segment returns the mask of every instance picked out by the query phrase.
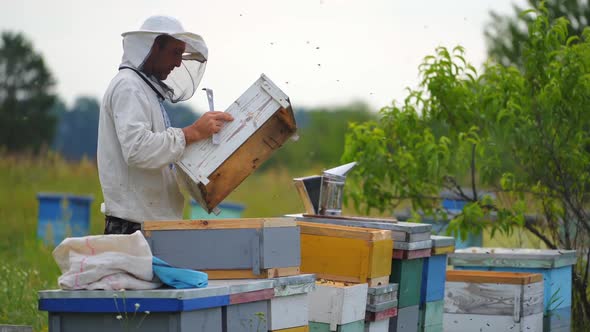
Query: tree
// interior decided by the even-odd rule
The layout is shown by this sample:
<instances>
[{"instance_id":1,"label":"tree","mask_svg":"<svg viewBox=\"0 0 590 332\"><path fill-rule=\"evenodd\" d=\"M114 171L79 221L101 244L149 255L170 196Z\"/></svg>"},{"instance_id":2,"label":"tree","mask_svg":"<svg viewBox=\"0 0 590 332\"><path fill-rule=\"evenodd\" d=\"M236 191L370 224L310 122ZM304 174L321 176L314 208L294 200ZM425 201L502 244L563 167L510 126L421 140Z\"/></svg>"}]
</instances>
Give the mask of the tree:
<instances>
[{"instance_id":1,"label":"tree","mask_svg":"<svg viewBox=\"0 0 590 332\"><path fill-rule=\"evenodd\" d=\"M439 192L446 189L469 202L460 214L449 222L449 231L463 235L487 228L493 237L498 231L509 236L515 228L525 228L540 239L549 248L577 249L579 261L573 277L574 301L573 308L574 322L586 327L590 322L590 305L588 297L588 275L590 259L590 213L588 209L590 181L590 114L587 110L590 99L590 28L583 31L581 39L569 38L568 21L564 18L550 20L546 9L541 5L530 24L521 59L523 71L495 63L487 64L480 76L465 60L463 48L458 47L451 51L440 47L434 56L427 56L420 68L422 82L418 90L411 90L401 106L394 104L381 110L380 120L352 126L347 135L343 162L358 161L357 169L348 175L347 185L355 205L389 212L403 200L411 200L414 209L446 218L445 211L439 208ZM495 193L495 197L477 195L480 187Z\"/></svg>"},{"instance_id":2,"label":"tree","mask_svg":"<svg viewBox=\"0 0 590 332\"><path fill-rule=\"evenodd\" d=\"M522 7L513 4L514 16L502 16L495 12L491 12L492 22L486 27L485 32L486 41L488 46L488 55L503 65L514 65L522 69L522 54L525 40L528 38L528 26L534 19L534 15L530 15L524 14ZM564 17L568 19L570 23L568 26L568 35L581 37L585 27L590 24L590 6L587 0L546 0L545 5L550 19L555 19L560 17ZM542 0L527 0L528 7L538 7Z\"/></svg>"},{"instance_id":3,"label":"tree","mask_svg":"<svg viewBox=\"0 0 590 332\"><path fill-rule=\"evenodd\" d=\"M297 110L295 113L298 129L299 140L294 144L285 144L275 155L262 165L262 169L280 166L298 172L308 171L312 168L330 168L338 165L340 157L343 153L345 136L349 123L366 121L375 117L375 114L370 112L367 105L359 102L328 108L319 108L307 110Z\"/></svg>"},{"instance_id":4,"label":"tree","mask_svg":"<svg viewBox=\"0 0 590 332\"><path fill-rule=\"evenodd\" d=\"M72 160L78 160L84 157L93 160L96 158L99 116L100 105L97 99L90 97L78 97L75 101L73 107L69 110L64 110L58 106L62 103L56 103L52 110L58 113L58 124L57 133L52 147L67 159Z\"/></svg>"},{"instance_id":5,"label":"tree","mask_svg":"<svg viewBox=\"0 0 590 332\"><path fill-rule=\"evenodd\" d=\"M30 42L20 33L3 32L1 36L2 44L0 44L0 146L4 146L9 151L19 151L28 149L37 150L44 144L51 142L55 128L55 118L49 111L55 100L52 90L55 83L43 60L42 56L35 52Z\"/></svg>"}]
</instances>

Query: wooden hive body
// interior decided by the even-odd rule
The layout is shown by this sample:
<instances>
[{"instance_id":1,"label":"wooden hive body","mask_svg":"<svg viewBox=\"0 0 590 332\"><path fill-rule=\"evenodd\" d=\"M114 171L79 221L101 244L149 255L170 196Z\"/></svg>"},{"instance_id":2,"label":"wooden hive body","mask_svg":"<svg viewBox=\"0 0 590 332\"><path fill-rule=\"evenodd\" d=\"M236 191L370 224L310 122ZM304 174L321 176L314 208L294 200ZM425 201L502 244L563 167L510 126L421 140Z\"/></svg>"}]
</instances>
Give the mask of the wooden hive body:
<instances>
[{"instance_id":1,"label":"wooden hive body","mask_svg":"<svg viewBox=\"0 0 590 332\"><path fill-rule=\"evenodd\" d=\"M315 275L311 274L303 274L294 276L284 277L274 279L274 297L270 300L268 308L269 317L268 318L268 326L270 331L282 331L286 329L299 328L308 325L309 305L309 293L315 289Z\"/></svg>"},{"instance_id":2,"label":"wooden hive body","mask_svg":"<svg viewBox=\"0 0 590 332\"><path fill-rule=\"evenodd\" d=\"M309 304L309 315L310 325L315 325L318 331L333 331L347 329L354 331L360 326L360 332L364 327L365 312L368 288L367 284L361 284L347 285L337 282L333 283L329 282L317 282L315 290L310 293ZM353 327L346 327L347 324L352 324Z\"/></svg>"},{"instance_id":3,"label":"wooden hive body","mask_svg":"<svg viewBox=\"0 0 590 332\"><path fill-rule=\"evenodd\" d=\"M576 250L548 250L517 248L513 249L507 248L480 248L474 247L457 250L449 256L449 264L454 266L455 270L475 270L506 271L528 273L539 273L543 275L544 283L544 314L549 317L551 311L571 307L572 281L572 267L576 261ZM551 297L559 300L552 305Z\"/></svg>"},{"instance_id":4,"label":"wooden hive body","mask_svg":"<svg viewBox=\"0 0 590 332\"><path fill-rule=\"evenodd\" d=\"M162 221L147 221L143 223L143 231L150 245L153 255L162 259L172 266L197 270L208 273L209 279L234 279L271 278L299 274L300 261L300 248L299 229L292 218L243 218L237 219Z\"/></svg>"},{"instance_id":5,"label":"wooden hive body","mask_svg":"<svg viewBox=\"0 0 590 332\"><path fill-rule=\"evenodd\" d=\"M445 330L460 331L468 331L493 329L495 331L541 331L543 324L543 278L540 274L484 271L447 271L447 283L445 291L444 314L443 324Z\"/></svg>"},{"instance_id":6,"label":"wooden hive body","mask_svg":"<svg viewBox=\"0 0 590 332\"><path fill-rule=\"evenodd\" d=\"M213 144L211 139L203 140L190 145L186 149L181 160L177 163L179 178L183 185L204 210L210 213L244 180L265 161L296 132L296 125L292 109L288 97L267 77L264 74L225 111L234 117L234 121L226 123L219 133L221 143L217 145Z\"/></svg>"},{"instance_id":7,"label":"wooden hive body","mask_svg":"<svg viewBox=\"0 0 590 332\"><path fill-rule=\"evenodd\" d=\"M388 283L391 267L392 243L390 231L305 222L299 222L301 233L301 271L305 273L314 273L319 278L348 282L363 283L367 282L373 286Z\"/></svg>"}]
</instances>

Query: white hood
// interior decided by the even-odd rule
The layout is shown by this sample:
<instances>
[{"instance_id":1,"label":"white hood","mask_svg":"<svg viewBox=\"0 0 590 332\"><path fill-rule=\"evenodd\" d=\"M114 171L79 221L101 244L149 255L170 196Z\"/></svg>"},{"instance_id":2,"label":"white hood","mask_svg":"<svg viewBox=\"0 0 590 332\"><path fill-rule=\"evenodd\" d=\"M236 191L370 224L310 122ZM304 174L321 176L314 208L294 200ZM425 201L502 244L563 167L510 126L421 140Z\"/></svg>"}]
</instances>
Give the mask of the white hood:
<instances>
[{"instance_id":1,"label":"white hood","mask_svg":"<svg viewBox=\"0 0 590 332\"><path fill-rule=\"evenodd\" d=\"M205 70L208 54L208 49L202 37L194 33L186 32L179 21L171 17L165 16L152 16L145 21L139 30L126 32L122 34L123 38L123 54L121 66L128 66L140 70L148 56L154 42L157 36L165 34L186 43L186 47L181 66L173 69L164 82L153 77L149 77L152 81L156 82L160 91L167 99L173 103L189 99L197 89Z\"/></svg>"}]
</instances>

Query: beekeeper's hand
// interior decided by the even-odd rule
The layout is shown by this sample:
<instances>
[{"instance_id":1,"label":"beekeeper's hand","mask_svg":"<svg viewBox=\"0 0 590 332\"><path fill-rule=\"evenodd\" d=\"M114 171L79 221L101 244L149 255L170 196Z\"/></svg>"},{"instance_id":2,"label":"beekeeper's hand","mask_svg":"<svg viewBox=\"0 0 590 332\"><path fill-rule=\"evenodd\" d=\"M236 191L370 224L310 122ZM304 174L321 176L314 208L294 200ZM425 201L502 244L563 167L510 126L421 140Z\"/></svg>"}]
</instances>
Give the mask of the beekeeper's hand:
<instances>
[{"instance_id":1,"label":"beekeeper's hand","mask_svg":"<svg viewBox=\"0 0 590 332\"><path fill-rule=\"evenodd\" d=\"M229 121L233 121L233 117L228 113L216 111L209 111L202 115L199 119L189 126L182 128L182 130L185 136L186 145L190 144L194 142L208 138L220 131L224 123Z\"/></svg>"}]
</instances>

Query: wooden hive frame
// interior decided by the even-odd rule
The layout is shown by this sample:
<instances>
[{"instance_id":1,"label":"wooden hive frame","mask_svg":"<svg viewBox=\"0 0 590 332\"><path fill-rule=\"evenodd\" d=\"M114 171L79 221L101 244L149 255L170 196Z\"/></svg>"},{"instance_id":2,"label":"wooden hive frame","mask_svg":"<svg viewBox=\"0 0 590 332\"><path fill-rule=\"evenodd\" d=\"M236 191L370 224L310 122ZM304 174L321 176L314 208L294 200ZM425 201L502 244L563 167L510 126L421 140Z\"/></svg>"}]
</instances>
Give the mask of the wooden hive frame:
<instances>
[{"instance_id":1,"label":"wooden hive frame","mask_svg":"<svg viewBox=\"0 0 590 332\"><path fill-rule=\"evenodd\" d=\"M220 145L215 145L209 140L199 141L187 147L182 159L177 163L179 178L184 187L191 195L208 213L215 212L217 205L223 201L229 194L290 138L294 136L297 130L292 108L289 99L269 78L262 74L260 78L233 103L229 107L226 111L234 117L234 121L226 123L219 134L221 141Z\"/></svg>"}]
</instances>

